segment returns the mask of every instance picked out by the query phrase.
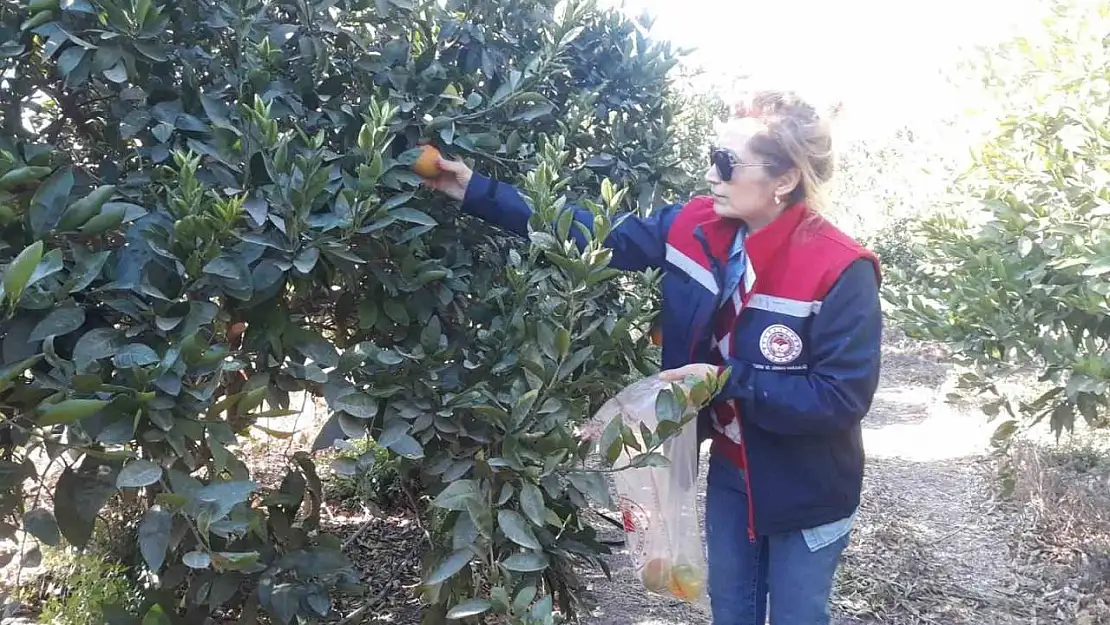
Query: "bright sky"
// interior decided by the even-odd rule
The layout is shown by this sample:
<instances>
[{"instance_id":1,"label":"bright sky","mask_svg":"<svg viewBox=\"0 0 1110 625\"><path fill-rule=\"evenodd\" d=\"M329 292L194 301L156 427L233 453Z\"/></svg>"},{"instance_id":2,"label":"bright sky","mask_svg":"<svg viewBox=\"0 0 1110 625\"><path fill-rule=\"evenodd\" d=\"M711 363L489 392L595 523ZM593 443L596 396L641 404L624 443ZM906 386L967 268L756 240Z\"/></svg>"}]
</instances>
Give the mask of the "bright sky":
<instances>
[{"instance_id":1,"label":"bright sky","mask_svg":"<svg viewBox=\"0 0 1110 625\"><path fill-rule=\"evenodd\" d=\"M749 74L764 82L798 90L819 105L838 98L846 103L841 132L868 134L903 120L933 118L938 111L950 111L960 107L960 98L944 83L941 71L955 63L961 46L991 42L1013 32L1015 25L1027 25L1037 16L1030 8L1036 0L932 0L910 3L903 0L797 0L782 2L768 0L601 0L602 5L622 6L633 15L646 10L657 18L651 31L652 37L667 39L682 47L697 47L696 60L709 70L716 86L727 89L736 75Z\"/></svg>"}]
</instances>

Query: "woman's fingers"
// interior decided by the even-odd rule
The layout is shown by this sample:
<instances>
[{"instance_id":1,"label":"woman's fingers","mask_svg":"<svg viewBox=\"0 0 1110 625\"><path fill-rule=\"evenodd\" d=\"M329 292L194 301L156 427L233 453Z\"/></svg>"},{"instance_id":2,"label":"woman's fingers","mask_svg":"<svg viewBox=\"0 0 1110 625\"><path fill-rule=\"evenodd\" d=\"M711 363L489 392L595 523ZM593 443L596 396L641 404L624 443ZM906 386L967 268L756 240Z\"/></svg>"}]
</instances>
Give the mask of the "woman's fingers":
<instances>
[{"instance_id":1,"label":"woman's fingers","mask_svg":"<svg viewBox=\"0 0 1110 625\"><path fill-rule=\"evenodd\" d=\"M704 363L695 363L678 368L664 371L660 373L660 380L667 382L680 382L691 376L699 378L704 378L715 372L718 368L717 366Z\"/></svg>"}]
</instances>

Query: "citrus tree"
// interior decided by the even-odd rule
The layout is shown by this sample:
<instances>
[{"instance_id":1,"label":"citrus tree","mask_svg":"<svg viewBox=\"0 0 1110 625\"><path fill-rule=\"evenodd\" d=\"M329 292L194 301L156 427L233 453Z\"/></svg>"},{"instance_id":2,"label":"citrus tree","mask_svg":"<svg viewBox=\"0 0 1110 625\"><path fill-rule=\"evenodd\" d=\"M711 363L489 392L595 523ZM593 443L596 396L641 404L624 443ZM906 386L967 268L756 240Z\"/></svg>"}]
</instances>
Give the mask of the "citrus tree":
<instances>
[{"instance_id":1,"label":"citrus tree","mask_svg":"<svg viewBox=\"0 0 1110 625\"><path fill-rule=\"evenodd\" d=\"M1110 59L1104 38L1110 19L1110 4L1054 2L1043 31L990 51L982 66L985 84L1004 111L997 132L976 152L976 162L956 189L963 199L958 211L938 215L923 222L914 256L919 262L886 293L913 334L955 344L958 355L975 368L962 379L965 387L990 394L984 409L993 415L1005 412L1009 417L1000 423L997 438L1004 441L1023 425L1047 421L1056 433L1072 429L1079 418L1096 427L1106 426L1110 397L1110 199L1108 152L1110 148ZM1037 398L1010 398L1001 393L995 383L1000 375L1032 369L1046 388Z\"/></svg>"},{"instance_id":2,"label":"citrus tree","mask_svg":"<svg viewBox=\"0 0 1110 625\"><path fill-rule=\"evenodd\" d=\"M288 414L291 393L304 391L327 398L330 436L373 437L412 470L439 518L423 589L428 621L550 623L553 606L573 617L580 601L576 570L605 552L580 514L590 500L606 503L605 468L585 468L592 449L606 461L628 452L639 465L663 461L656 451L713 389L663 394L657 432L613 425L598 442L578 439L579 424L620 387L657 367L645 332L655 275L618 275L601 241L619 215L689 191L690 177L677 161L671 126L677 105L667 74L679 59L666 44L648 41L626 17L581 3L540 0L340 0L162 4L149 0L0 0L0 358L0 539L84 548L109 503L127 502L138 513L116 519L116 532L131 532L139 549L133 570L145 593L138 613L108 610L105 619L120 623L194 623L226 618L293 623L333 618L335 592L359 592L359 574L320 525L321 479L310 452L295 453L276 484L256 480L238 444L272 417ZM465 219L423 188L410 167L428 142L493 176L519 183L536 212L529 239L521 242ZM572 200L596 215L581 248L566 242L573 225L562 208ZM345 473L366 470L367 458L333 467Z\"/></svg>"}]
</instances>

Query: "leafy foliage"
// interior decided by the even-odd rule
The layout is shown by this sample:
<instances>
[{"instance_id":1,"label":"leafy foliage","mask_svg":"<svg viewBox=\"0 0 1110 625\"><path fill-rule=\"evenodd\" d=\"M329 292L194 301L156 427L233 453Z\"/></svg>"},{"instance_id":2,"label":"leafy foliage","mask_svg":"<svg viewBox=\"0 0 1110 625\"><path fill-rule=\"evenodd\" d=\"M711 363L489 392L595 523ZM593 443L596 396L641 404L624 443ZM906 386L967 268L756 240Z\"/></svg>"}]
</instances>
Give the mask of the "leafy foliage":
<instances>
[{"instance_id":1,"label":"leafy foliage","mask_svg":"<svg viewBox=\"0 0 1110 625\"><path fill-rule=\"evenodd\" d=\"M62 596L52 597L45 601L40 618L42 622L56 623L60 625L86 625L91 622L101 622L104 606L127 606L138 599L134 584L128 577L126 568L118 563L107 561L97 554L85 553L73 558L57 550L48 550L44 558L50 565L52 560L62 561L60 577L66 589Z\"/></svg>"},{"instance_id":2,"label":"leafy foliage","mask_svg":"<svg viewBox=\"0 0 1110 625\"><path fill-rule=\"evenodd\" d=\"M998 133L978 152L975 166L961 184L961 191L976 203L955 216L940 214L922 223L917 268L899 281L905 286L886 293L899 309L898 315L916 335L953 343L974 371L963 378L964 386L995 395L984 408L992 415L1004 410L1011 417L1001 423L996 437L1003 442L1019 429L1023 416L1029 424L1047 420L1056 433L1072 429L1078 417L1095 427L1110 426L1110 280L1110 177L1105 158L1110 142L1107 112L1110 108L1110 62L1104 38L1110 18L1110 3L1083 4L1058 3L1040 35L1011 42L988 56L985 84L1000 97L1006 114ZM1033 366L1045 387L1037 399L1005 397L994 384L998 375Z\"/></svg>"},{"instance_id":3,"label":"leafy foliage","mask_svg":"<svg viewBox=\"0 0 1110 625\"><path fill-rule=\"evenodd\" d=\"M656 368L644 332L655 275L621 276L608 266L611 253L600 244L619 211L644 210L664 198L686 192L691 178L677 164L670 126L676 111L667 76L678 57L618 14L571 1L558 16L549 0L414 2L407 0L158 4L150 0L0 0L0 299L3 303L0 384L0 538L13 538L21 527L45 544L87 545L100 509L117 498L140 502L136 533L147 585L138 615L112 614L113 623L172 623L238 614L247 623L264 613L285 624L333 616L333 592L358 592L358 576L336 539L320 531L321 481L310 453L292 454L277 485L259 482L238 454L238 442L272 417L288 414L291 392L322 394L334 412L323 438L371 436L411 469L451 529L425 579L429 622L499 613L507 622L550 623L552 605L571 616L578 606L576 568L604 552L579 514L588 499L607 500L602 474L583 468L592 446L576 438L577 424L625 382ZM427 141L501 179L520 180L537 215L526 246L461 217L424 191L408 166ZM604 442L654 463L665 432L626 433ZM583 249L565 242L573 226L560 208L578 200L597 215ZM712 390L702 386L694 398L677 397L684 420Z\"/></svg>"}]
</instances>

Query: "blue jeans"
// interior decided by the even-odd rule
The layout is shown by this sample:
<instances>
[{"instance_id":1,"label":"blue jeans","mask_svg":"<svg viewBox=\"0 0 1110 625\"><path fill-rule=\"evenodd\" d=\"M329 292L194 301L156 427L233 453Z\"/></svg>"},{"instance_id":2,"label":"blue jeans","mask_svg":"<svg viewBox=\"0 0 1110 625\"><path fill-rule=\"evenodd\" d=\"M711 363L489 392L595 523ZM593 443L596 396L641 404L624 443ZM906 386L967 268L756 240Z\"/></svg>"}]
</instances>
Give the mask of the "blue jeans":
<instances>
[{"instance_id":1,"label":"blue jeans","mask_svg":"<svg viewBox=\"0 0 1110 625\"><path fill-rule=\"evenodd\" d=\"M753 544L748 536L747 492L743 472L727 458L712 454L707 478L706 523L709 594L714 625L765 625L769 599L771 625L828 625L830 621L829 602L839 558L849 540L850 534L816 551L811 551L801 531L758 537Z\"/></svg>"}]
</instances>

